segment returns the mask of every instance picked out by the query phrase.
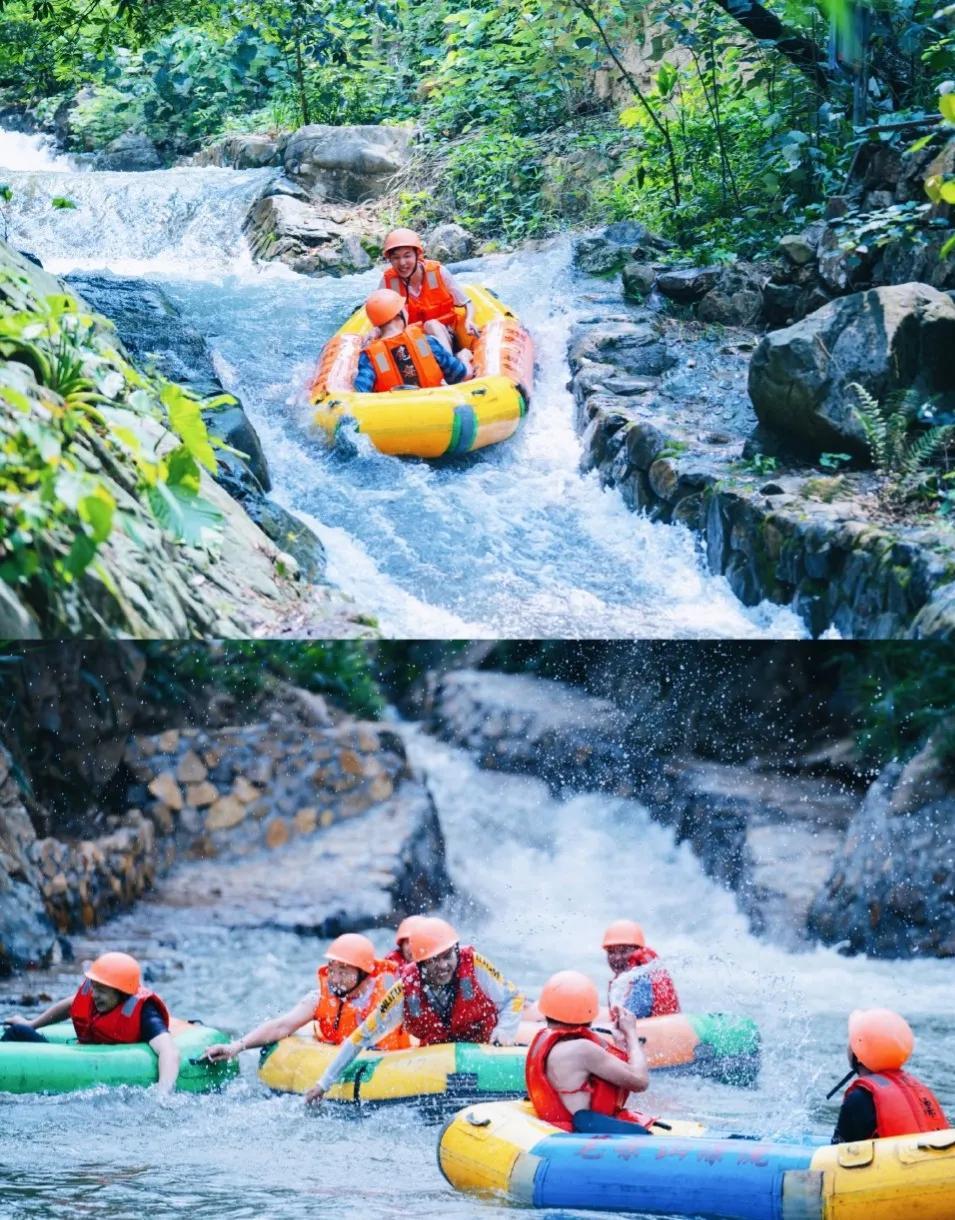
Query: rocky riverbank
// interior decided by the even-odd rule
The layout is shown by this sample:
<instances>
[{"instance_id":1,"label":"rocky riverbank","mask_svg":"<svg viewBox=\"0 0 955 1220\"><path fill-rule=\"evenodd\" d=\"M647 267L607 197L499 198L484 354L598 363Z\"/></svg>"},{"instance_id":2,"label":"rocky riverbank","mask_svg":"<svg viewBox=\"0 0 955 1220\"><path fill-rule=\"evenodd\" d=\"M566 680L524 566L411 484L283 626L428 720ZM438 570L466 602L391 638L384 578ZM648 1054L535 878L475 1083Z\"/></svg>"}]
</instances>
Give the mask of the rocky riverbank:
<instances>
[{"instance_id":1,"label":"rocky riverbank","mask_svg":"<svg viewBox=\"0 0 955 1220\"><path fill-rule=\"evenodd\" d=\"M819 939L878 956L955 955L955 841L953 837L951 768L930 742L905 768L894 762L876 777L862 765L849 738L820 735L819 696L800 679L801 660L796 654L770 669L756 657L731 678L713 675L713 682L671 681L674 665L649 662L645 671L631 676L636 692L624 706L545 679L472 671L451 672L440 679L433 697L430 726L439 737L474 751L482 766L542 776L555 791L598 790L639 800L695 852L707 873L733 891L756 932L791 948ZM829 716L830 731L840 729L838 717ZM735 719L745 705L747 720Z\"/></svg>"},{"instance_id":2,"label":"rocky riverbank","mask_svg":"<svg viewBox=\"0 0 955 1220\"><path fill-rule=\"evenodd\" d=\"M7 577L0 585L0 631L9 638L95 634L152 637L298 635L331 637L368 634L367 622L336 589L312 584L323 572L321 547L306 529L266 498L267 465L240 404L228 396L205 397L219 388L197 335L190 351L189 335L167 340L172 314L160 293L88 277L82 285L120 317L120 331L141 359L152 359L171 375L182 374L191 395L136 368L113 327L70 287L0 243L0 298L10 319L0 346L0 409L24 450L19 468L6 462L2 475L18 495L19 514L1 544ZM33 529L44 533L48 569L41 570L27 542ZM220 468L209 438L222 437L248 456L229 455ZM42 492L55 470L48 459L58 453L57 478Z\"/></svg>"},{"instance_id":3,"label":"rocky riverbank","mask_svg":"<svg viewBox=\"0 0 955 1220\"><path fill-rule=\"evenodd\" d=\"M595 469L605 486L618 489L627 505L660 520L684 524L702 540L711 572L722 573L745 605L768 600L793 606L814 636L831 628L855 638L951 638L955 631L955 532L947 518L929 511L895 515L885 507L885 475L855 468L832 473L865 448L848 387L860 381L882 396L914 383L930 398L955 393L955 371L940 353L952 350L946 336L955 326L955 304L931 285L902 285L846 296L788 328L760 339L750 329L718 326L663 311L655 288L662 276L646 282L648 304L632 305L611 287L593 284L593 313L584 316L572 334L569 355L584 469ZM584 271L605 271L635 252L645 255L652 240L639 225L618 224L578 243L578 263ZM789 442L767 452L766 433L786 427ZM742 305L736 320L756 317ZM806 445L816 454L806 462Z\"/></svg>"},{"instance_id":4,"label":"rocky riverbank","mask_svg":"<svg viewBox=\"0 0 955 1220\"><path fill-rule=\"evenodd\" d=\"M130 736L106 780L117 814L105 815L106 833L38 836L33 824L44 820L40 809L31 820L9 753L0 754L0 971L50 963L63 949L58 937L97 926L150 891L159 891L164 903L215 908L214 920L229 926L279 926L326 936L351 927L393 923L405 914L439 903L450 890L438 817L424 782L410 771L401 739L376 725L344 718L334 723L322 712L322 701L302 693L262 722L210 729L188 728Z\"/></svg>"}]
</instances>

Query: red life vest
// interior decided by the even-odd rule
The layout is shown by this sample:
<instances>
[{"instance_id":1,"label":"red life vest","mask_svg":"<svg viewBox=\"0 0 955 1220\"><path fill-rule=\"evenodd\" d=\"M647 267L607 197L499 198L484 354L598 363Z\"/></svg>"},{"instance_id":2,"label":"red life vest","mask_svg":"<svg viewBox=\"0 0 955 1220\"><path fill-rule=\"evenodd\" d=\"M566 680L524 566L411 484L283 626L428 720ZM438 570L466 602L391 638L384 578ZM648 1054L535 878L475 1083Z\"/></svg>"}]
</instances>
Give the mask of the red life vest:
<instances>
[{"instance_id":1,"label":"red life vest","mask_svg":"<svg viewBox=\"0 0 955 1220\"><path fill-rule=\"evenodd\" d=\"M108 1012L101 1014L95 1009L91 982L86 978L73 999L70 1010L70 1014L78 1040L82 1043L113 1044L137 1043L141 1041L140 1025L142 1008L148 999L154 1001L168 1025L170 1017L164 1002L154 993L142 987Z\"/></svg>"},{"instance_id":2,"label":"red life vest","mask_svg":"<svg viewBox=\"0 0 955 1220\"><path fill-rule=\"evenodd\" d=\"M473 946L460 946L457 968L451 985L455 988L455 996L447 1023L429 1001L423 986L419 966L413 963L406 963L400 974L404 995L404 1024L407 1031L425 1045L459 1042L488 1042L499 1018L498 1008L481 988L475 976Z\"/></svg>"},{"instance_id":3,"label":"red life vest","mask_svg":"<svg viewBox=\"0 0 955 1220\"><path fill-rule=\"evenodd\" d=\"M900 1070L888 1070L883 1072L858 1078L846 1092L846 1096L856 1090L866 1091L872 1096L876 1113L875 1138L880 1138L946 1129L949 1125L941 1106L934 1094L916 1078Z\"/></svg>"},{"instance_id":4,"label":"red life vest","mask_svg":"<svg viewBox=\"0 0 955 1220\"><path fill-rule=\"evenodd\" d=\"M328 965L320 967L317 972L319 996L313 1015L313 1033L317 1041L338 1045L345 1041L377 1006L396 981L389 964L379 960L375 974L371 976L371 985L365 986L367 978L346 996L339 997L332 992L328 982ZM384 1037L375 1044L378 1050L394 1050L406 1048L411 1044L402 1026Z\"/></svg>"},{"instance_id":5,"label":"red life vest","mask_svg":"<svg viewBox=\"0 0 955 1220\"><path fill-rule=\"evenodd\" d=\"M441 271L441 264L435 260L420 259L423 275L421 289L419 295L411 295L407 284L392 267L384 271L385 287L398 292L406 299L409 323L421 323L431 320L440 322L453 329L456 319L456 306L453 294L446 288Z\"/></svg>"},{"instance_id":6,"label":"red life vest","mask_svg":"<svg viewBox=\"0 0 955 1220\"><path fill-rule=\"evenodd\" d=\"M398 974L401 968L405 966L407 962L400 948L395 948L385 956L383 960L388 966L394 974Z\"/></svg>"},{"instance_id":7,"label":"red life vest","mask_svg":"<svg viewBox=\"0 0 955 1220\"><path fill-rule=\"evenodd\" d=\"M623 1051L607 1043L587 1026L557 1028L547 1027L536 1034L530 1045L525 1064L525 1078L528 1095L539 1118L568 1132L573 1130L573 1115L563 1102L561 1094L551 1082L546 1073L547 1059L554 1046L564 1040L588 1040L626 1063L628 1058ZM589 1108L592 1112L639 1124L649 1129L656 1119L638 1112L624 1108L629 1094L627 1089L591 1074L579 1091L588 1091L592 1097Z\"/></svg>"},{"instance_id":8,"label":"red life vest","mask_svg":"<svg viewBox=\"0 0 955 1220\"><path fill-rule=\"evenodd\" d=\"M681 1011L679 999L671 976L663 965L652 966L651 963L660 961L655 951L647 947L638 947L628 959L627 969L650 967L646 971L651 986L652 996L652 1006L649 1015L653 1017L677 1013Z\"/></svg>"},{"instance_id":9,"label":"red life vest","mask_svg":"<svg viewBox=\"0 0 955 1220\"><path fill-rule=\"evenodd\" d=\"M385 392L402 385L415 385L425 388L441 385L444 379L442 371L432 351L428 337L420 325L410 325L397 336L374 341L366 347L365 352L371 362L375 375L374 392Z\"/></svg>"}]
</instances>

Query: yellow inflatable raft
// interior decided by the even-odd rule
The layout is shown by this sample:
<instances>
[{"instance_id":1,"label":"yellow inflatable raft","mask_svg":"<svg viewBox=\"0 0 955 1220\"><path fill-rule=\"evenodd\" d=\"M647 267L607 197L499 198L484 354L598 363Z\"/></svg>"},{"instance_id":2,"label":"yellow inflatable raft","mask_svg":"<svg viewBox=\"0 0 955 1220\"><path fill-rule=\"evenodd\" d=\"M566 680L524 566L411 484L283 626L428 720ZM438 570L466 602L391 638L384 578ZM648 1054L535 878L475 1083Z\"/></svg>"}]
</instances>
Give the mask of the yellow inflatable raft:
<instances>
[{"instance_id":1,"label":"yellow inflatable raft","mask_svg":"<svg viewBox=\"0 0 955 1220\"><path fill-rule=\"evenodd\" d=\"M654 1127L651 1135L566 1133L537 1118L528 1102L500 1102L471 1105L448 1122L439 1141L439 1164L447 1180L458 1190L501 1197L538 1208L575 1209L667 1216L705 1215L713 1220L915 1220L952 1220L955 1215L955 1129L823 1147L716 1136L693 1124L671 1123Z\"/></svg>"},{"instance_id":2,"label":"yellow inflatable raft","mask_svg":"<svg viewBox=\"0 0 955 1220\"><path fill-rule=\"evenodd\" d=\"M506 439L515 432L527 409L532 390L533 348L530 336L512 312L486 287L467 286L480 334L474 349L474 379L455 385L361 394L352 389L364 338L371 328L363 309L357 310L325 346L309 392L309 402L315 406L314 422L332 444L340 428L350 421L384 454L430 458L459 456Z\"/></svg>"}]
</instances>

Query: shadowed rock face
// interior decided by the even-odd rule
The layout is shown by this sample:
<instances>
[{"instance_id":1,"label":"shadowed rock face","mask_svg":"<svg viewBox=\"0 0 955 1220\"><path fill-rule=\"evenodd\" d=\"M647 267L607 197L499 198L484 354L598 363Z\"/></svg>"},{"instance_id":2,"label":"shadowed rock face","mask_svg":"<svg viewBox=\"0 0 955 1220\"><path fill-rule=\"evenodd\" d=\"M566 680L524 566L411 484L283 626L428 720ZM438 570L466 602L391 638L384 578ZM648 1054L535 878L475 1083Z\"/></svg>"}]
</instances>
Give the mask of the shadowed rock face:
<instances>
[{"instance_id":1,"label":"shadowed rock face","mask_svg":"<svg viewBox=\"0 0 955 1220\"><path fill-rule=\"evenodd\" d=\"M30 855L36 836L13 775L11 757L0 744L0 976L29 965L39 966L48 963L54 953L56 942L53 926L46 912L40 890L40 876Z\"/></svg>"},{"instance_id":2,"label":"shadowed rock face","mask_svg":"<svg viewBox=\"0 0 955 1220\"><path fill-rule=\"evenodd\" d=\"M835 855L827 883L813 902L809 920L810 931L828 944L845 944L849 950L886 958L921 954L955 957L955 766L939 749L941 738L952 734L950 726L905 764L891 762L871 788L863 804L853 818L839 852Z\"/></svg>"},{"instance_id":3,"label":"shadowed rock face","mask_svg":"<svg viewBox=\"0 0 955 1220\"><path fill-rule=\"evenodd\" d=\"M929 398L939 395L955 402L955 304L946 294L925 284L911 283L854 294L834 301L787 328L767 334L754 352L749 371L749 392L759 421L812 454L840 448L865 458L870 454L857 412L858 399L848 386L857 381L879 400L898 390L914 387Z\"/></svg>"}]
</instances>

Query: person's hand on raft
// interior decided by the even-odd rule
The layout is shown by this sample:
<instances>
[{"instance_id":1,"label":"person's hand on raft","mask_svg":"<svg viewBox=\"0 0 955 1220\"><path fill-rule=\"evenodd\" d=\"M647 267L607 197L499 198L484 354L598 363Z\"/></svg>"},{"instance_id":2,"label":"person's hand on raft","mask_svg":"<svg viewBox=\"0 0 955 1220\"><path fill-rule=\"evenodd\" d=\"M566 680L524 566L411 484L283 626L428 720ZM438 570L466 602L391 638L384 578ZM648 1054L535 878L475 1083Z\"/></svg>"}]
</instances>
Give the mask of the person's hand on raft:
<instances>
[{"instance_id":1,"label":"person's hand on raft","mask_svg":"<svg viewBox=\"0 0 955 1220\"><path fill-rule=\"evenodd\" d=\"M325 1091L320 1084L317 1084L307 1091L304 1098L306 1105L317 1108L323 1102L325 1095Z\"/></svg>"},{"instance_id":2,"label":"person's hand on raft","mask_svg":"<svg viewBox=\"0 0 955 1220\"><path fill-rule=\"evenodd\" d=\"M211 1062L217 1062L234 1059L245 1048L238 1040L227 1043L213 1044L205 1048L200 1056L201 1059Z\"/></svg>"}]
</instances>

